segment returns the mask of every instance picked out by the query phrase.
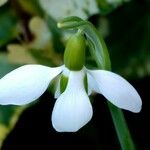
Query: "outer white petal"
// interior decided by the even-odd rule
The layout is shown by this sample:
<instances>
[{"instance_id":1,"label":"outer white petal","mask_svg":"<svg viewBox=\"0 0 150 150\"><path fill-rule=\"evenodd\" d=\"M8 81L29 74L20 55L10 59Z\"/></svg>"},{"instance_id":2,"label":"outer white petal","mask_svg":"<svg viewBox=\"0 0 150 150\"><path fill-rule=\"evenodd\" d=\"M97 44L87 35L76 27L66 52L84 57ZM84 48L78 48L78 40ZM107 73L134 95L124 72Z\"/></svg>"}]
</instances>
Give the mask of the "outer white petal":
<instances>
[{"instance_id":1,"label":"outer white petal","mask_svg":"<svg viewBox=\"0 0 150 150\"><path fill-rule=\"evenodd\" d=\"M67 87L65 91L57 100L54 107L52 115L52 123L54 128L59 132L75 132L77 131L89 121L92 117L93 111L92 112L92 107L87 94L86 94L84 86L84 78L85 74L83 70L81 71L71 71L70 73Z\"/></svg>"},{"instance_id":2,"label":"outer white petal","mask_svg":"<svg viewBox=\"0 0 150 150\"><path fill-rule=\"evenodd\" d=\"M51 80L56 76L62 71L62 67L60 67L52 68L40 65L27 65L20 67L9 73L3 77L0 81L0 104L6 105L9 104L21 105L29 103L35 100L43 94L47 88Z\"/></svg>"},{"instance_id":3,"label":"outer white petal","mask_svg":"<svg viewBox=\"0 0 150 150\"><path fill-rule=\"evenodd\" d=\"M130 83L120 76L114 73L108 71L102 70L97 70L93 71L88 71L88 72L95 80L99 88L99 93L103 94L107 99L115 105L121 108L134 112L139 112L141 109L142 102L140 97L136 90L135 89Z\"/></svg>"}]
</instances>

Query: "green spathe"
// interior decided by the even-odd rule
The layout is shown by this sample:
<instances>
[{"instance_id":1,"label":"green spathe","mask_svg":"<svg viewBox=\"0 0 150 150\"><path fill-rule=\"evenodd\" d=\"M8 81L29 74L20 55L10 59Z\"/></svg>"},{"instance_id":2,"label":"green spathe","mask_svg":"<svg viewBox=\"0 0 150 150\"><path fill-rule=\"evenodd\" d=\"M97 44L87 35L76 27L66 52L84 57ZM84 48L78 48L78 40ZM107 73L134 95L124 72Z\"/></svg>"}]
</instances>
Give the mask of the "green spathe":
<instances>
[{"instance_id":1,"label":"green spathe","mask_svg":"<svg viewBox=\"0 0 150 150\"><path fill-rule=\"evenodd\" d=\"M72 70L77 71L82 69L85 61L85 54L86 42L84 36L81 31L78 31L77 33L70 38L66 46L65 52L64 55L64 63L66 67L70 70Z\"/></svg>"}]
</instances>

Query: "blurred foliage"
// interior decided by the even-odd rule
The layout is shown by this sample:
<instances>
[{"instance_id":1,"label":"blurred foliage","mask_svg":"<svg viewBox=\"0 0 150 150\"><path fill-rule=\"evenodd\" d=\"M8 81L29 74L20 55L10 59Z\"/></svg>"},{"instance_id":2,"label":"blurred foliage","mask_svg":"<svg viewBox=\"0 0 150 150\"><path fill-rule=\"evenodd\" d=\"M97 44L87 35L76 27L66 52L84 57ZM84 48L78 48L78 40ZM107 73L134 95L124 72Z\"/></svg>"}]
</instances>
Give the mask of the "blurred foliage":
<instances>
[{"instance_id":1,"label":"blurred foliage","mask_svg":"<svg viewBox=\"0 0 150 150\"><path fill-rule=\"evenodd\" d=\"M9 120L11 117L15 110L15 106L7 106L3 107L5 106L0 106L0 122L6 125L7 127L9 124Z\"/></svg>"},{"instance_id":2,"label":"blurred foliage","mask_svg":"<svg viewBox=\"0 0 150 150\"><path fill-rule=\"evenodd\" d=\"M41 8L38 2L38 0L12 0L12 2L14 2L18 3L21 8L26 12L33 15L41 15L43 13Z\"/></svg>"},{"instance_id":3,"label":"blurred foliage","mask_svg":"<svg viewBox=\"0 0 150 150\"><path fill-rule=\"evenodd\" d=\"M9 0L6 4L4 0L0 0L0 77L4 76L7 73L17 67L24 64L37 63L43 64L49 66L56 66L62 64L63 60L63 56L64 46L71 32L60 31L57 27L57 20L61 18L73 15L90 20L104 37L109 50L111 58L113 71L120 73L128 78L136 78L148 76L150 73L150 44L149 40L150 30L150 0L91 0L20 0ZM19 109L21 107L9 106L0 106L0 140L3 140L10 129L12 118L17 118ZM91 67L95 64L89 54L87 52L87 65Z\"/></svg>"},{"instance_id":4,"label":"blurred foliage","mask_svg":"<svg viewBox=\"0 0 150 150\"><path fill-rule=\"evenodd\" d=\"M149 40L150 32L150 2L146 0L144 1L133 1L124 5L108 15L109 27L109 34L107 38L107 42L109 47L114 69L115 70L120 72L128 77L143 77L150 74L150 44Z\"/></svg>"},{"instance_id":5,"label":"blurred foliage","mask_svg":"<svg viewBox=\"0 0 150 150\"><path fill-rule=\"evenodd\" d=\"M20 65L15 64L11 64L8 60L7 55L3 53L0 53L0 79L2 77L7 73L18 67Z\"/></svg>"},{"instance_id":6,"label":"blurred foliage","mask_svg":"<svg viewBox=\"0 0 150 150\"><path fill-rule=\"evenodd\" d=\"M4 9L2 6L0 9L0 47L2 46L14 38L16 38L17 34L17 30L16 26L17 22L17 17L15 15L13 10L9 9L7 10L4 5Z\"/></svg>"},{"instance_id":7,"label":"blurred foliage","mask_svg":"<svg viewBox=\"0 0 150 150\"><path fill-rule=\"evenodd\" d=\"M122 5L126 2L131 1L129 0L96 0L97 3L101 14L105 14L104 15L109 13L118 7Z\"/></svg>"}]
</instances>

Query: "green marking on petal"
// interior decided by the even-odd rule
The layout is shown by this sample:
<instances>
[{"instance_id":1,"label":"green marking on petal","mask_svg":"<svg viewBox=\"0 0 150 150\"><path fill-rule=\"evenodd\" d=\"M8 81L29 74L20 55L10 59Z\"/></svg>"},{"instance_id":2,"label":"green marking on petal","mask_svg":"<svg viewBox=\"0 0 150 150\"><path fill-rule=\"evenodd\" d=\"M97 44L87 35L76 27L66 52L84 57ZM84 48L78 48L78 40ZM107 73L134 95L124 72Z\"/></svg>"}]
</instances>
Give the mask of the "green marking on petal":
<instances>
[{"instance_id":1,"label":"green marking on petal","mask_svg":"<svg viewBox=\"0 0 150 150\"><path fill-rule=\"evenodd\" d=\"M62 94L65 90L67 86L68 81L68 77L64 76L66 75L61 75L60 84L60 91Z\"/></svg>"},{"instance_id":2,"label":"green marking on petal","mask_svg":"<svg viewBox=\"0 0 150 150\"><path fill-rule=\"evenodd\" d=\"M88 85L87 74L86 74L84 78L84 85L86 92L87 94L88 92Z\"/></svg>"}]
</instances>

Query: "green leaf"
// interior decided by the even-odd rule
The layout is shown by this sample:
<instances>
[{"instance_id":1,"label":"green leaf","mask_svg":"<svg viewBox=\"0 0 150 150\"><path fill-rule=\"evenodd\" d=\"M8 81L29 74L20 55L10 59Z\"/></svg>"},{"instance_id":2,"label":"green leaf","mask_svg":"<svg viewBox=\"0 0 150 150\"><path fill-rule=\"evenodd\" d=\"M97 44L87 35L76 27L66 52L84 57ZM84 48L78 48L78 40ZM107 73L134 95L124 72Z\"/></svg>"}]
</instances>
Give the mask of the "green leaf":
<instances>
[{"instance_id":1,"label":"green leaf","mask_svg":"<svg viewBox=\"0 0 150 150\"><path fill-rule=\"evenodd\" d=\"M36 59L39 64L42 64L47 66L51 66L52 64L51 59L48 57L46 57L44 56L42 51L33 49L29 49L31 50L29 51L32 56Z\"/></svg>"},{"instance_id":2,"label":"green leaf","mask_svg":"<svg viewBox=\"0 0 150 150\"><path fill-rule=\"evenodd\" d=\"M54 50L59 53L62 53L64 50L64 46L61 40L62 36L62 31L61 33L60 29L57 28L57 22L50 16L46 14L45 17L46 22L50 32L51 32L52 36L52 41Z\"/></svg>"},{"instance_id":3,"label":"green leaf","mask_svg":"<svg viewBox=\"0 0 150 150\"><path fill-rule=\"evenodd\" d=\"M96 0L100 10L100 13L105 15L106 14L110 13L111 12L115 9L122 5L124 2L131 1L129 0Z\"/></svg>"},{"instance_id":4,"label":"green leaf","mask_svg":"<svg viewBox=\"0 0 150 150\"><path fill-rule=\"evenodd\" d=\"M18 67L20 66L18 65L10 64L7 58L6 54L4 54L0 53L0 79L2 77L9 72Z\"/></svg>"},{"instance_id":5,"label":"green leaf","mask_svg":"<svg viewBox=\"0 0 150 150\"><path fill-rule=\"evenodd\" d=\"M18 0L18 2L26 12L31 14L34 15L43 15L43 12L39 4L38 0Z\"/></svg>"},{"instance_id":6,"label":"green leaf","mask_svg":"<svg viewBox=\"0 0 150 150\"><path fill-rule=\"evenodd\" d=\"M0 123L6 126L9 126L10 124L10 120L15 112L15 111L17 107L15 106L4 106L0 105Z\"/></svg>"},{"instance_id":7,"label":"green leaf","mask_svg":"<svg viewBox=\"0 0 150 150\"><path fill-rule=\"evenodd\" d=\"M3 7L1 8L0 9L0 47L5 45L5 44L11 40L16 37L17 33L17 29L16 27L17 23L17 19L14 12L8 8L7 7Z\"/></svg>"}]
</instances>

